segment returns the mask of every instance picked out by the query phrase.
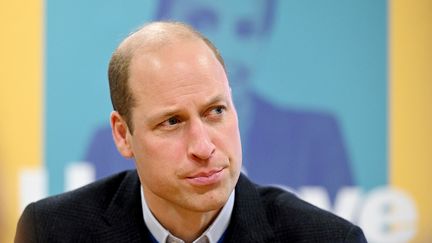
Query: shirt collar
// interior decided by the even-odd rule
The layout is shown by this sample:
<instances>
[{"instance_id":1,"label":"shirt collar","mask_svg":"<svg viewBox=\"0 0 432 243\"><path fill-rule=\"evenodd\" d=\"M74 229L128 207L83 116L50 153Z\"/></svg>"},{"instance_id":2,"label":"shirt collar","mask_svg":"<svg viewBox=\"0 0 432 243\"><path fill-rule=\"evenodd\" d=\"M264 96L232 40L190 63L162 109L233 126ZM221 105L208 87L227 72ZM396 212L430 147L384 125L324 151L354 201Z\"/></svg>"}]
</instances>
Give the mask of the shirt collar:
<instances>
[{"instance_id":1,"label":"shirt collar","mask_svg":"<svg viewBox=\"0 0 432 243\"><path fill-rule=\"evenodd\" d=\"M223 234L226 230L229 224L234 205L235 193L233 189L225 205L211 225L204 231L204 233L195 240L194 239L194 243L201 242L203 237L207 237L210 243L215 243L221 238ZM162 226L152 213L149 208L144 197L143 189L141 185L141 200L144 220L146 225L150 232L153 236L158 242L167 242L168 238L172 239L176 239L176 242L184 242L179 239L173 235L171 235L169 231Z\"/></svg>"}]
</instances>

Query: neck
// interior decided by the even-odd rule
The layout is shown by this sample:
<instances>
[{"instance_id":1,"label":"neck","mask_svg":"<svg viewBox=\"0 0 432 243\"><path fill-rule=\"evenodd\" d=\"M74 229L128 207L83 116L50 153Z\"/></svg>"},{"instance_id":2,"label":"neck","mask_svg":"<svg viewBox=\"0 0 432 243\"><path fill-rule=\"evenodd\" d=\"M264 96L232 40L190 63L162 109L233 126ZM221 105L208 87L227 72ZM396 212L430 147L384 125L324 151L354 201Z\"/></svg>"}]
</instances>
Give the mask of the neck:
<instances>
[{"instance_id":1,"label":"neck","mask_svg":"<svg viewBox=\"0 0 432 243\"><path fill-rule=\"evenodd\" d=\"M162 226L170 232L170 233L186 242L192 242L196 239L207 229L217 216L221 209L204 212L199 212L186 209L170 203L158 197L149 196L144 189L144 194L146 202L150 210Z\"/></svg>"}]
</instances>

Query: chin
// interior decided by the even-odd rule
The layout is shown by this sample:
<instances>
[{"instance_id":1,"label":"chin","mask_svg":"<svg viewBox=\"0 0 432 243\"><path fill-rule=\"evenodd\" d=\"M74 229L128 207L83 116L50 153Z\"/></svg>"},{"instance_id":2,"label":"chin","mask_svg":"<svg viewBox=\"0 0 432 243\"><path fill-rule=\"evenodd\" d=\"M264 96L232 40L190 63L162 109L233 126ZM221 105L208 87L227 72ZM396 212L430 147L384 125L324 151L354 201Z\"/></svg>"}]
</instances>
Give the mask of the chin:
<instances>
[{"instance_id":1,"label":"chin","mask_svg":"<svg viewBox=\"0 0 432 243\"><path fill-rule=\"evenodd\" d=\"M226 201L221 201L223 202L217 202L205 203L198 205L194 205L193 211L199 212L202 213L213 211L217 211L221 209L225 204Z\"/></svg>"},{"instance_id":2,"label":"chin","mask_svg":"<svg viewBox=\"0 0 432 243\"><path fill-rule=\"evenodd\" d=\"M193 205L191 205L194 211L201 212L207 212L212 211L219 210L224 206L228 199L231 191L227 192L220 192L208 193L201 195L198 196L197 200L194 200Z\"/></svg>"}]
</instances>

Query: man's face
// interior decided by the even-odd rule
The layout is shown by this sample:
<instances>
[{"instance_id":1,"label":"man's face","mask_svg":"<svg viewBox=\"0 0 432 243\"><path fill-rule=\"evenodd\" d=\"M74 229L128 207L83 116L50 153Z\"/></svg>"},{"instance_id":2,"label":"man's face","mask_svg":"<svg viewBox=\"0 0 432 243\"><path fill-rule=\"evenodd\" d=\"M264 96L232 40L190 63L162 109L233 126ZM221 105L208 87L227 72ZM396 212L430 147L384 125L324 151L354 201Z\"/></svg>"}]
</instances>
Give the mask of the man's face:
<instances>
[{"instance_id":1,"label":"man's face","mask_svg":"<svg viewBox=\"0 0 432 243\"><path fill-rule=\"evenodd\" d=\"M202 212L221 209L238 181L241 164L241 145L236 112L231 97L230 89L224 70L211 51L201 40L183 40L144 55L137 50L130 64L130 85L136 104L132 110L133 136L128 132L127 139L131 148L147 201L154 206L164 207L169 206L196 212Z\"/></svg>"}]
</instances>

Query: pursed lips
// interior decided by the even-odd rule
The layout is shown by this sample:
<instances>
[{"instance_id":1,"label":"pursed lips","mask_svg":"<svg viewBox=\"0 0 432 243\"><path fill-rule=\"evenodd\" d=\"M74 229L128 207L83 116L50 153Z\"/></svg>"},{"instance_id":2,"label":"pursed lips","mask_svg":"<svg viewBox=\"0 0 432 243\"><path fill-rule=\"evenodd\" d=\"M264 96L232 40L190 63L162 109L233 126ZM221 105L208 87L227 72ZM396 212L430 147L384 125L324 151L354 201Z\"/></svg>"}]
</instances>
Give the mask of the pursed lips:
<instances>
[{"instance_id":1,"label":"pursed lips","mask_svg":"<svg viewBox=\"0 0 432 243\"><path fill-rule=\"evenodd\" d=\"M191 184L198 185L206 185L213 184L219 181L221 178L224 167L221 168L213 169L212 170L199 172L191 176L186 177L186 178Z\"/></svg>"}]
</instances>

